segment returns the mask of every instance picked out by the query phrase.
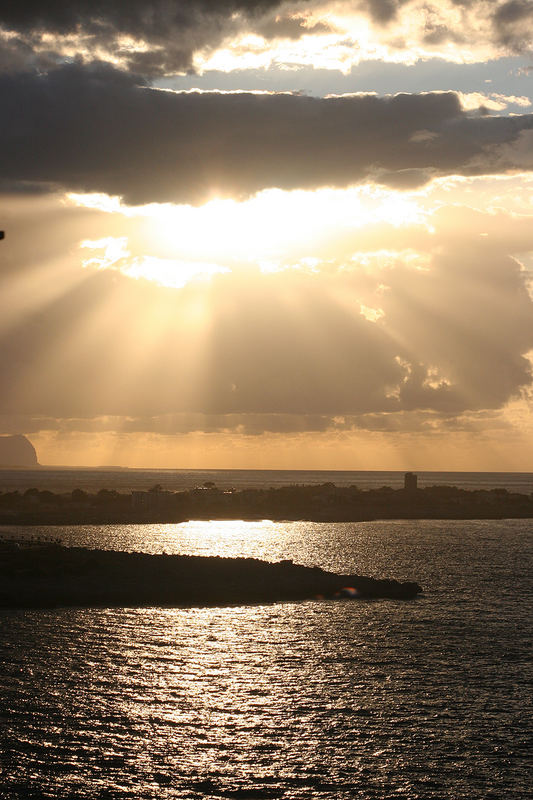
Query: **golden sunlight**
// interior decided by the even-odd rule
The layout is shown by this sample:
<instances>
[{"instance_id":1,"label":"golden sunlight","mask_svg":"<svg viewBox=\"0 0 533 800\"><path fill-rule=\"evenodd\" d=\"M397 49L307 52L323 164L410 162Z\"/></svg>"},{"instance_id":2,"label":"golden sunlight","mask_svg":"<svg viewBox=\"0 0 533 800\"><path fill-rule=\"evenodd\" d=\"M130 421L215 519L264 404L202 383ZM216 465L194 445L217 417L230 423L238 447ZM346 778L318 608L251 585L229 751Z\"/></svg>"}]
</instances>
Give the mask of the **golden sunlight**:
<instances>
[{"instance_id":1,"label":"golden sunlight","mask_svg":"<svg viewBox=\"0 0 533 800\"><path fill-rule=\"evenodd\" d=\"M394 27L374 22L360 9L354 9L354 3L339 2L332 7L319 5L311 12L309 8L291 19L302 24L302 34L296 38L288 35L281 23L277 35L264 36L260 31L242 30L232 37L226 37L218 47L201 47L194 53L193 64L195 72L199 74L211 71L230 73L235 70L268 70L272 68L295 69L307 66L317 69L336 70L345 74L363 61L372 60L413 65L420 59L436 58L461 64L488 59L495 53L490 41L490 16L468 12L451 4L444 7L429 9L423 0L416 1L405 5L395 19ZM462 30L470 35L459 38L440 36L431 38L426 33L433 28ZM282 23L284 19L280 15L275 22Z\"/></svg>"},{"instance_id":2,"label":"golden sunlight","mask_svg":"<svg viewBox=\"0 0 533 800\"><path fill-rule=\"evenodd\" d=\"M373 185L365 185L344 190L332 189L298 191L266 190L245 201L216 198L199 207L156 203L135 207L124 206L119 199L100 195L70 195L71 203L122 216L131 226L131 235L84 241L79 245L90 253L84 254L83 266L100 269L115 269L134 278L145 278L169 287L179 288L192 281L208 279L216 274L251 264L266 272L292 267L313 268L311 254L322 244L346 233L381 223L398 227L425 223L426 213L421 206L422 195L391 190Z\"/></svg>"}]
</instances>

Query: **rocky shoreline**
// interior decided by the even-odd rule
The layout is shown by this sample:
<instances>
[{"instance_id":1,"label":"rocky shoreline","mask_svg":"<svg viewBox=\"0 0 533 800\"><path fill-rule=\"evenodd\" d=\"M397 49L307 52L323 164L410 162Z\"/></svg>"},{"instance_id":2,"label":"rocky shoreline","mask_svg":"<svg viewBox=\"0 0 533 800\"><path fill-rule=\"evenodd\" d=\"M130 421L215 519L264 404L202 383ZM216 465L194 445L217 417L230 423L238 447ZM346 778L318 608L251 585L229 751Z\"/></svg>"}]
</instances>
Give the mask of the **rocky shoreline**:
<instances>
[{"instance_id":1,"label":"rocky shoreline","mask_svg":"<svg viewBox=\"0 0 533 800\"><path fill-rule=\"evenodd\" d=\"M280 602L324 598L370 598L413 599L423 590L416 582L402 582L390 579L377 579L356 575L341 575L287 561L272 563L250 558L231 558L173 555L157 555L65 547L55 542L29 546L21 542L5 542L0 543L0 608L95 607L199 606Z\"/></svg>"}]
</instances>

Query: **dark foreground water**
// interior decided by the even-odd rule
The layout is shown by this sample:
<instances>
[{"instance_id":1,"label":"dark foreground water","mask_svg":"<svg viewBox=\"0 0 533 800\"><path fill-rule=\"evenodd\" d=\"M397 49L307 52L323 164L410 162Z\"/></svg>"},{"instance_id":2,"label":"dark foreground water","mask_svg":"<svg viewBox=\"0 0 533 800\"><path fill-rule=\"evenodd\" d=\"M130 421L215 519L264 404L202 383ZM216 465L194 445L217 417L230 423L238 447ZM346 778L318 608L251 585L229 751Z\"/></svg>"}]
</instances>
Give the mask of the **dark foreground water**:
<instances>
[{"instance_id":1,"label":"dark foreground water","mask_svg":"<svg viewBox=\"0 0 533 800\"><path fill-rule=\"evenodd\" d=\"M41 530L64 538L65 542L157 551L257 556L274 560L285 557L333 569L418 580L427 592L414 602L380 601L313 602L244 607L179 609L62 609L46 611L3 611L0 617L1 744L0 797L79 798L395 798L514 800L531 797L531 687L531 520L471 522L427 521L347 524L203 522L178 525L114 526Z\"/></svg>"}]
</instances>

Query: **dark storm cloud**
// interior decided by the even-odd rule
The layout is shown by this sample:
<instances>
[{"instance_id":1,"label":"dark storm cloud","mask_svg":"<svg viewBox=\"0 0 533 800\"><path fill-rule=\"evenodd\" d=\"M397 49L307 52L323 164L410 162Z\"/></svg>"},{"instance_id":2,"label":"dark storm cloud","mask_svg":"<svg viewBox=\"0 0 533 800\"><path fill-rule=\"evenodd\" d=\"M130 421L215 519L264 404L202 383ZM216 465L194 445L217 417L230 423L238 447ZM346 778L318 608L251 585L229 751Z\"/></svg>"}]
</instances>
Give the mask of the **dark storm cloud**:
<instances>
[{"instance_id":1,"label":"dark storm cloud","mask_svg":"<svg viewBox=\"0 0 533 800\"><path fill-rule=\"evenodd\" d=\"M8 41L0 41L0 73L22 71L35 64L35 55L33 50L30 45L19 38L13 38ZM39 66L46 68L53 66L54 62L43 64L39 63Z\"/></svg>"},{"instance_id":2,"label":"dark storm cloud","mask_svg":"<svg viewBox=\"0 0 533 800\"><path fill-rule=\"evenodd\" d=\"M498 23L503 25L512 24L526 20L533 16L533 5L530 0L511 0L504 3L498 7L494 14L494 20Z\"/></svg>"},{"instance_id":3,"label":"dark storm cloud","mask_svg":"<svg viewBox=\"0 0 533 800\"><path fill-rule=\"evenodd\" d=\"M0 134L4 180L43 184L64 189L120 195L133 205L157 200L199 204L214 195L244 197L271 186L286 189L345 186L366 180L410 186L422 183L436 175L491 173L532 166L525 137L533 128L533 115L498 118L469 115L462 111L456 94L399 95L383 98L368 95L321 98L284 94L273 95L200 93L175 94L139 86L140 79L102 64L85 67L72 64L43 75L5 75L0 78L0 100L6 122Z\"/></svg>"},{"instance_id":4,"label":"dark storm cloud","mask_svg":"<svg viewBox=\"0 0 533 800\"><path fill-rule=\"evenodd\" d=\"M510 2L505 2L496 9L493 16L493 23L497 40L502 44L516 51L525 50L533 44L533 2L529 0L510 0Z\"/></svg>"},{"instance_id":5,"label":"dark storm cloud","mask_svg":"<svg viewBox=\"0 0 533 800\"><path fill-rule=\"evenodd\" d=\"M0 11L0 24L7 30L16 32L28 47L37 47L41 34L47 34L60 50L60 39L67 37L84 38L84 50L94 51L104 48L120 58L130 69L143 70L144 74L155 75L191 69L194 52L205 47L215 47L228 35L237 33L241 30L274 22L275 13L283 0L153 0L149 2L145 0L106 0L100 3L93 0L58 0L46 3L35 0L31 2L4 2ZM123 46L124 36L143 43L145 51L135 51ZM292 24L290 38L296 38L306 32L303 27ZM280 35L284 35L284 27L280 25ZM297 8L299 4L297 0L293 5Z\"/></svg>"},{"instance_id":6,"label":"dark storm cloud","mask_svg":"<svg viewBox=\"0 0 533 800\"><path fill-rule=\"evenodd\" d=\"M174 26L191 29L208 16L224 18L237 13L256 15L278 8L283 0L149 0L102 0L54 0L45 4L40 0L26 0L22 2L3 0L0 20L6 28L22 32L42 31L64 35L77 32L82 27L97 34L109 30L144 37L153 32L162 36Z\"/></svg>"},{"instance_id":7,"label":"dark storm cloud","mask_svg":"<svg viewBox=\"0 0 533 800\"><path fill-rule=\"evenodd\" d=\"M359 0L357 7L369 14L373 21L383 24L388 23L396 17L401 7L410 2L410 0Z\"/></svg>"},{"instance_id":8,"label":"dark storm cloud","mask_svg":"<svg viewBox=\"0 0 533 800\"><path fill-rule=\"evenodd\" d=\"M226 41L247 33L261 35L267 40L283 38L297 39L304 35L320 34L329 30L328 11L335 11L335 4L316 0L154 0L105 0L57 0L53 2L16 2L5 0L0 7L0 27L9 32L12 39L0 43L0 69L13 70L23 66L44 69L73 55L89 60L99 57L114 61L118 58L124 68L152 78L190 71L194 66L194 56L201 51L212 52ZM484 0L437 0L431 4L415 3L411 0L354 0L343 5L345 11L367 16L377 31L391 33L396 22L413 7L418 7L419 15L407 21L416 36L416 26L420 25L419 35L430 46L449 41L459 43L469 36L479 38L478 44L495 44L512 52L521 51L531 45L531 3L527 0L488 2ZM450 5L463 9L461 22L448 15ZM492 27L481 31L475 22L479 19L492 21ZM305 16L316 11L323 19ZM404 45L398 40L393 45L401 49Z\"/></svg>"}]
</instances>

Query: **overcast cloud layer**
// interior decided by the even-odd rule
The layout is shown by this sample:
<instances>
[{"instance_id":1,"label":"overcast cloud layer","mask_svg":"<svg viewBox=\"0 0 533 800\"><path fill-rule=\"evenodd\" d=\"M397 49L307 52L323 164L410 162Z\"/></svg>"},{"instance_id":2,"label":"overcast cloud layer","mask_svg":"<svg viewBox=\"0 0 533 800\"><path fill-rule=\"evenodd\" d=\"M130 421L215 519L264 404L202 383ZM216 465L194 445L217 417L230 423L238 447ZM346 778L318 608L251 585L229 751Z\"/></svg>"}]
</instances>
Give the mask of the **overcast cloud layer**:
<instances>
[{"instance_id":1,"label":"overcast cloud layer","mask_svg":"<svg viewBox=\"0 0 533 800\"><path fill-rule=\"evenodd\" d=\"M4 159L3 179L10 188L36 186L119 195L132 204L162 201L200 204L214 195L241 198L270 187L289 189L328 186L343 187L366 179L401 188L418 185L438 175L455 174L471 175L533 169L533 114L503 118L464 113L454 93L404 95L382 98L367 95L320 98L286 94L179 94L138 87L135 78L108 67L66 66L44 75L4 75L0 80L0 102L7 121L0 134L0 146Z\"/></svg>"}]
</instances>

